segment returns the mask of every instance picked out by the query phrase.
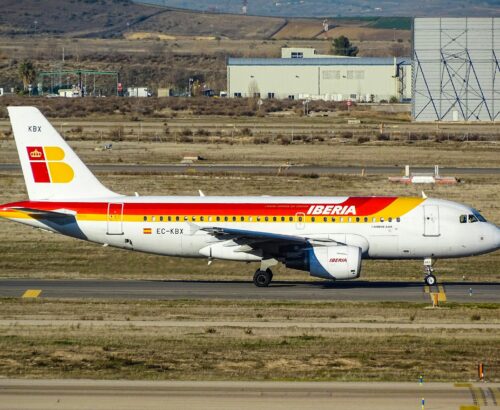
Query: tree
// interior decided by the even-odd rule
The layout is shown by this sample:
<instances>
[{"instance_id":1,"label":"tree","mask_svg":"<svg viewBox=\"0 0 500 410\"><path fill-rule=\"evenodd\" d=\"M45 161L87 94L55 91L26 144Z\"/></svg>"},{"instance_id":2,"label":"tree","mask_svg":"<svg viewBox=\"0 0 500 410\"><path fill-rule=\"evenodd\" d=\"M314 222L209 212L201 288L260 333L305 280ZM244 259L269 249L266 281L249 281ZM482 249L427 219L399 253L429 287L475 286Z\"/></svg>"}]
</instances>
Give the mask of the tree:
<instances>
[{"instance_id":1,"label":"tree","mask_svg":"<svg viewBox=\"0 0 500 410\"><path fill-rule=\"evenodd\" d=\"M343 35L334 39L332 44L334 52L334 54L339 55L355 57L358 54L359 48L351 44L348 38Z\"/></svg>"},{"instance_id":2,"label":"tree","mask_svg":"<svg viewBox=\"0 0 500 410\"><path fill-rule=\"evenodd\" d=\"M25 60L20 64L19 69L19 74L23 82L24 90L25 91L29 90L28 89L30 84L31 84L35 81L36 77L36 71L34 66L32 62L28 60Z\"/></svg>"}]
</instances>

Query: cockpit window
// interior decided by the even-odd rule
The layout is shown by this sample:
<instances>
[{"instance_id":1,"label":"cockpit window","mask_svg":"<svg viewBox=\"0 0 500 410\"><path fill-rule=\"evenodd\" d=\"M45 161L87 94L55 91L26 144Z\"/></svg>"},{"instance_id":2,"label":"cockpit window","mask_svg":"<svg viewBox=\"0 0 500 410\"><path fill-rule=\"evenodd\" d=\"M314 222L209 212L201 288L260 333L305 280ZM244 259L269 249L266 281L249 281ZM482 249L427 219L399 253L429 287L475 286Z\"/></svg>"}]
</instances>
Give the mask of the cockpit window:
<instances>
[{"instance_id":1,"label":"cockpit window","mask_svg":"<svg viewBox=\"0 0 500 410\"><path fill-rule=\"evenodd\" d=\"M468 217L469 223L473 223L478 222L478 220L475 215L471 214L469 214Z\"/></svg>"},{"instance_id":2,"label":"cockpit window","mask_svg":"<svg viewBox=\"0 0 500 410\"><path fill-rule=\"evenodd\" d=\"M473 209L473 214L477 219L478 221L483 222L487 222L486 220L477 210Z\"/></svg>"},{"instance_id":3,"label":"cockpit window","mask_svg":"<svg viewBox=\"0 0 500 410\"><path fill-rule=\"evenodd\" d=\"M460 218L459 216L460 223L467 223L467 215L460 215Z\"/></svg>"}]
</instances>

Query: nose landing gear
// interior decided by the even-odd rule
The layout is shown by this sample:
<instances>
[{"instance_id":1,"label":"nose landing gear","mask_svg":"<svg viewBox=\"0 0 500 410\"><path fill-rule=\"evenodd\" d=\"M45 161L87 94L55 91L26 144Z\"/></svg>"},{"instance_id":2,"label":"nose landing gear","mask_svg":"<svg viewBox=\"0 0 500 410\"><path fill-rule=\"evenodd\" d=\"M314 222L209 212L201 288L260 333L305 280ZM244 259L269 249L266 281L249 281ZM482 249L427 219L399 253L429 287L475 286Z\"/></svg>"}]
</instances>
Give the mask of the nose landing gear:
<instances>
[{"instance_id":1,"label":"nose landing gear","mask_svg":"<svg viewBox=\"0 0 500 410\"><path fill-rule=\"evenodd\" d=\"M432 258L427 258L425 259L424 260L424 268L425 276L424 281L428 286L432 286L436 284L437 282L436 276L433 274L434 270L433 266L435 262Z\"/></svg>"}]
</instances>

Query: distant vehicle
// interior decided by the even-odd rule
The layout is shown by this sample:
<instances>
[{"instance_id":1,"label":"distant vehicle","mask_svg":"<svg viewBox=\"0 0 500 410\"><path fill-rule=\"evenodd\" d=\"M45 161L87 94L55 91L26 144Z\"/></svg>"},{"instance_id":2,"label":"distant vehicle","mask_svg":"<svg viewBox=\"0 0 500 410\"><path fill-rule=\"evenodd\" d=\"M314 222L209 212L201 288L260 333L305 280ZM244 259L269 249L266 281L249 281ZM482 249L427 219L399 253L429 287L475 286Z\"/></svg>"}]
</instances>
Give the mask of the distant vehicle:
<instances>
[{"instance_id":1,"label":"distant vehicle","mask_svg":"<svg viewBox=\"0 0 500 410\"><path fill-rule=\"evenodd\" d=\"M213 97L215 94L214 90L210 89L205 89L204 91L203 89L202 95L208 97Z\"/></svg>"},{"instance_id":2,"label":"distant vehicle","mask_svg":"<svg viewBox=\"0 0 500 410\"><path fill-rule=\"evenodd\" d=\"M291 268L307 271L313 276L334 281L360 277L362 259L423 259L426 273L425 282L430 286L437 282L432 270L435 259L463 257L497 251L500 246L500 228L487 222L479 212L468 206L446 200L411 197L250 197L198 196L125 196L112 192L100 183L36 107L7 107L30 200L0 205L0 216L31 226L80 239L125 249L164 255L196 258L217 259L261 263L254 275L255 286L268 286L273 278L271 267L280 262Z\"/></svg>"}]
</instances>

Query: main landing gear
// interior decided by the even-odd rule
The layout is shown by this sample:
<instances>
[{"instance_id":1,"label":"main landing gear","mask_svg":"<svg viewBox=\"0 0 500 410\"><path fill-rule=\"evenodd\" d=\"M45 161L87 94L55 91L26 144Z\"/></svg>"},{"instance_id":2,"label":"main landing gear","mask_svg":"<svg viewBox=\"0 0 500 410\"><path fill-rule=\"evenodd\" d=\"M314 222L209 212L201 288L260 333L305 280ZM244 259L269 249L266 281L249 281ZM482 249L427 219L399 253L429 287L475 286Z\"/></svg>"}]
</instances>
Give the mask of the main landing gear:
<instances>
[{"instance_id":1,"label":"main landing gear","mask_svg":"<svg viewBox=\"0 0 500 410\"><path fill-rule=\"evenodd\" d=\"M273 273L270 269L262 270L258 269L255 273L253 279L254 284L258 287L267 287L271 282L273 277Z\"/></svg>"},{"instance_id":2,"label":"main landing gear","mask_svg":"<svg viewBox=\"0 0 500 410\"><path fill-rule=\"evenodd\" d=\"M426 258L424 261L424 268L425 276L424 280L425 282L428 286L432 286L436 284L437 282L436 276L433 274L434 272L433 266L435 262L432 258Z\"/></svg>"},{"instance_id":3,"label":"main landing gear","mask_svg":"<svg viewBox=\"0 0 500 410\"><path fill-rule=\"evenodd\" d=\"M259 269L255 273L253 279L255 286L260 287L268 287L271 282L273 278L273 274L270 267L278 264L277 260L273 258L268 259L264 259L261 261L261 265Z\"/></svg>"}]
</instances>

